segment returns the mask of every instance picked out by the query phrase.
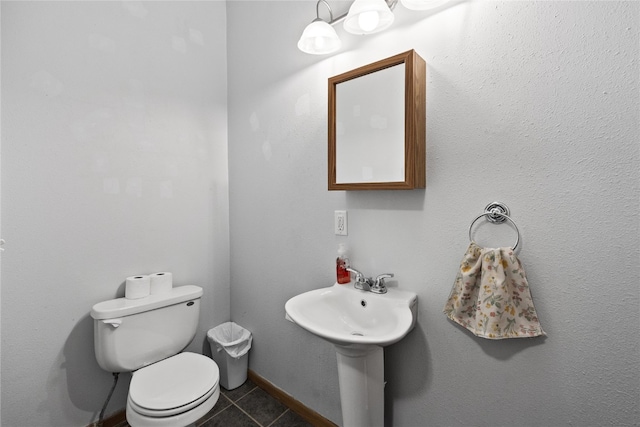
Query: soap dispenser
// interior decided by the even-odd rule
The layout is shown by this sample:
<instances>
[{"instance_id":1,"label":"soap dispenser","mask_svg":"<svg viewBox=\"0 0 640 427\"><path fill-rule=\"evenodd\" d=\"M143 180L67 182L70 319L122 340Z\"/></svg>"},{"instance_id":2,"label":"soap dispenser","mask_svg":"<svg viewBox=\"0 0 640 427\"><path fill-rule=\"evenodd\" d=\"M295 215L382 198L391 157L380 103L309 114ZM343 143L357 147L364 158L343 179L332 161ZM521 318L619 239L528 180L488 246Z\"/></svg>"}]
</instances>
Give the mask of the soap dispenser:
<instances>
[{"instance_id":1,"label":"soap dispenser","mask_svg":"<svg viewBox=\"0 0 640 427\"><path fill-rule=\"evenodd\" d=\"M336 267L337 283L342 284L346 284L351 282L350 273L347 269L349 266L349 261L346 255L347 251L345 245L341 243L338 247L338 255L336 261Z\"/></svg>"}]
</instances>

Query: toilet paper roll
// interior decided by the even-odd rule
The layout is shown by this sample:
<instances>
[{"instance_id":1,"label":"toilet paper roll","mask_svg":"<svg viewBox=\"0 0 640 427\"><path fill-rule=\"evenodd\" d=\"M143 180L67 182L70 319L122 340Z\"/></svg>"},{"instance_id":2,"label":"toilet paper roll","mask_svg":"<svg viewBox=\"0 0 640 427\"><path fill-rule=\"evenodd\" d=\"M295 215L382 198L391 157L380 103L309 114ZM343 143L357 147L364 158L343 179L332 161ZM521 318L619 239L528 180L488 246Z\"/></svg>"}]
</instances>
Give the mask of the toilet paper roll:
<instances>
[{"instance_id":1,"label":"toilet paper roll","mask_svg":"<svg viewBox=\"0 0 640 427\"><path fill-rule=\"evenodd\" d=\"M161 272L150 275L150 293L153 295L165 293L170 292L173 286L172 281L172 273L168 272Z\"/></svg>"},{"instance_id":2,"label":"toilet paper roll","mask_svg":"<svg viewBox=\"0 0 640 427\"><path fill-rule=\"evenodd\" d=\"M137 299L147 297L150 293L150 277L147 275L140 275L136 276L131 276L126 279L125 294L125 299Z\"/></svg>"}]
</instances>

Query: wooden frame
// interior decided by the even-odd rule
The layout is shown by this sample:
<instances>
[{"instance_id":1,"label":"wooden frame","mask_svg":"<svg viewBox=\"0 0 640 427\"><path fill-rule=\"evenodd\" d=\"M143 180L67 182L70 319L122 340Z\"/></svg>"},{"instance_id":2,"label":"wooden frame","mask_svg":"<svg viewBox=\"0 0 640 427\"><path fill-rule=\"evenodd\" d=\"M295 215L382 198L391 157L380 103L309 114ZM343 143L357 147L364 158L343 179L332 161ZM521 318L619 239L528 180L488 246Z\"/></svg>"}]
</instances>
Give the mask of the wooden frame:
<instances>
[{"instance_id":1,"label":"wooden frame","mask_svg":"<svg viewBox=\"0 0 640 427\"><path fill-rule=\"evenodd\" d=\"M426 63L413 49L406 52L372 63L333 77L328 79L328 190L406 190L426 187ZM392 182L374 182L336 183L336 85L350 80L394 66L405 63L405 125L404 134L405 174L404 181Z\"/></svg>"}]
</instances>

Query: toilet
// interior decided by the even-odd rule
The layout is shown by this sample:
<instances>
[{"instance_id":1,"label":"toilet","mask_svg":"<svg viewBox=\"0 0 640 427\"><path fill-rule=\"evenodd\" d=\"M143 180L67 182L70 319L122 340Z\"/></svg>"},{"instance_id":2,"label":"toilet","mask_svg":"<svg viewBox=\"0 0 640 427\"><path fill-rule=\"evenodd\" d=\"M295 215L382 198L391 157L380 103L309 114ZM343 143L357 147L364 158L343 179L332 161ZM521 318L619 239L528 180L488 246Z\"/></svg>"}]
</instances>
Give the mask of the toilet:
<instances>
[{"instance_id":1,"label":"toilet","mask_svg":"<svg viewBox=\"0 0 640 427\"><path fill-rule=\"evenodd\" d=\"M203 291L199 286L179 286L165 293L134 299L119 298L98 303L93 306L90 314L94 320L94 342L96 359L101 368L109 372L133 372L127 399L126 417L129 424L134 427L183 427L192 424L206 414L216 403L220 395L218 367L214 361L204 355L183 351L194 338L199 320L200 302Z\"/></svg>"}]
</instances>

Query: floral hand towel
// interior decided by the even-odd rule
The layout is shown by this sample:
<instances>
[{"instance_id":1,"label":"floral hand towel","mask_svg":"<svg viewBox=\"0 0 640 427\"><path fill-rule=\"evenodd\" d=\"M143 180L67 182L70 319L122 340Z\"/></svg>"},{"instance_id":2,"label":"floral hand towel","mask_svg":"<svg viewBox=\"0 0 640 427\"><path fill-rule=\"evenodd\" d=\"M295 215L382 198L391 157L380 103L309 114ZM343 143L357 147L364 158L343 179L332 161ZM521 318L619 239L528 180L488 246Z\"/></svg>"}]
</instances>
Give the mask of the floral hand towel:
<instances>
[{"instance_id":1,"label":"floral hand towel","mask_svg":"<svg viewBox=\"0 0 640 427\"><path fill-rule=\"evenodd\" d=\"M521 263L511 248L482 248L472 241L463 258L450 295L443 312L453 321L468 329L477 336L489 339L519 338L546 335L542 329L535 309L524 270Z\"/></svg>"}]
</instances>

